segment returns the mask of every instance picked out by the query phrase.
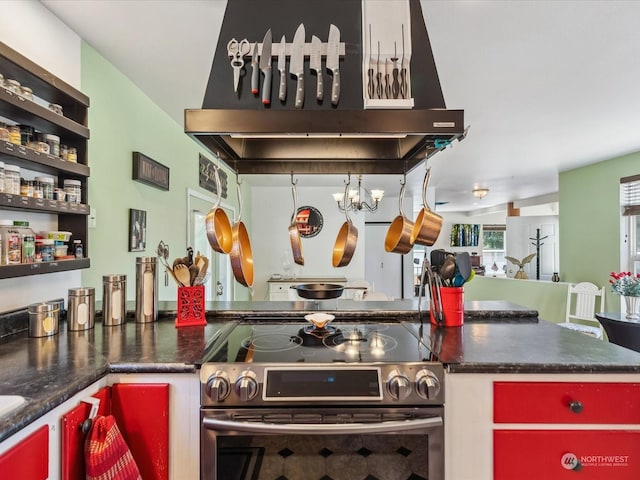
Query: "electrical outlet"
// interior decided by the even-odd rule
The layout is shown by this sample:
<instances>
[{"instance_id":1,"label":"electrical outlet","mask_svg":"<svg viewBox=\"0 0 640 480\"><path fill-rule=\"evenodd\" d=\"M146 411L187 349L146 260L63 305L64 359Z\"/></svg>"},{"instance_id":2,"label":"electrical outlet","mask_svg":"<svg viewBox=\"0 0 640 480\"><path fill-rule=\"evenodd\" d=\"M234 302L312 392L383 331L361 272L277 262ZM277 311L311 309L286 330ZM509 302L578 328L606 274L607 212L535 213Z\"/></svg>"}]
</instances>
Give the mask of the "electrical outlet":
<instances>
[{"instance_id":1,"label":"electrical outlet","mask_svg":"<svg viewBox=\"0 0 640 480\"><path fill-rule=\"evenodd\" d=\"M90 214L88 220L88 227L91 228L96 228L97 226L97 213L95 208L90 208Z\"/></svg>"}]
</instances>

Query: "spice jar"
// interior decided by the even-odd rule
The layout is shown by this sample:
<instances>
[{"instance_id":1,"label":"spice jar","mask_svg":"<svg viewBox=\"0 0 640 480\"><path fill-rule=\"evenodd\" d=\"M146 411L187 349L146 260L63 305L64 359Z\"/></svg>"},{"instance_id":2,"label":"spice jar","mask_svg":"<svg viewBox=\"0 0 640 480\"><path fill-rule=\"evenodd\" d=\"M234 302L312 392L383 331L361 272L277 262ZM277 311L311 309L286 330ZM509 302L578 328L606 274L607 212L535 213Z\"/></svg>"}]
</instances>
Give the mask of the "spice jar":
<instances>
[{"instance_id":1,"label":"spice jar","mask_svg":"<svg viewBox=\"0 0 640 480\"><path fill-rule=\"evenodd\" d=\"M54 197L54 181L53 177L42 176L38 176L34 179L39 182L41 186L42 192L42 198L52 200Z\"/></svg>"},{"instance_id":2,"label":"spice jar","mask_svg":"<svg viewBox=\"0 0 640 480\"><path fill-rule=\"evenodd\" d=\"M54 239L37 239L36 242L36 261L49 262L54 260Z\"/></svg>"},{"instance_id":3,"label":"spice jar","mask_svg":"<svg viewBox=\"0 0 640 480\"><path fill-rule=\"evenodd\" d=\"M73 162L77 162L77 149L74 147L69 147L66 158L67 161Z\"/></svg>"},{"instance_id":4,"label":"spice jar","mask_svg":"<svg viewBox=\"0 0 640 480\"><path fill-rule=\"evenodd\" d=\"M20 193L20 167L15 165L5 164L4 193L19 195Z\"/></svg>"},{"instance_id":5,"label":"spice jar","mask_svg":"<svg viewBox=\"0 0 640 480\"><path fill-rule=\"evenodd\" d=\"M74 254L76 259L80 259L84 257L82 241L78 239L73 241L73 252Z\"/></svg>"},{"instance_id":6,"label":"spice jar","mask_svg":"<svg viewBox=\"0 0 640 480\"><path fill-rule=\"evenodd\" d=\"M59 136L51 134L47 134L45 137L45 141L49 146L49 153L54 156L58 157L60 154L60 140Z\"/></svg>"},{"instance_id":7,"label":"spice jar","mask_svg":"<svg viewBox=\"0 0 640 480\"><path fill-rule=\"evenodd\" d=\"M36 198L44 198L43 193L43 189L42 185L38 180L34 180L33 183L33 197Z\"/></svg>"},{"instance_id":8,"label":"spice jar","mask_svg":"<svg viewBox=\"0 0 640 480\"><path fill-rule=\"evenodd\" d=\"M79 180L65 179L63 183L64 189L67 195L67 201L74 203L81 203L81 183Z\"/></svg>"},{"instance_id":9,"label":"spice jar","mask_svg":"<svg viewBox=\"0 0 640 480\"><path fill-rule=\"evenodd\" d=\"M0 220L0 239L2 243L0 262L1 265L21 264L21 240L20 231L14 226L12 220Z\"/></svg>"},{"instance_id":10,"label":"spice jar","mask_svg":"<svg viewBox=\"0 0 640 480\"><path fill-rule=\"evenodd\" d=\"M34 132L34 128L30 126L26 125L21 125L19 126L21 137L21 145L28 146L32 141L33 136Z\"/></svg>"},{"instance_id":11,"label":"spice jar","mask_svg":"<svg viewBox=\"0 0 640 480\"><path fill-rule=\"evenodd\" d=\"M21 136L20 127L17 125L13 125L8 127L9 132L9 136L8 140L13 144L17 145L21 145Z\"/></svg>"},{"instance_id":12,"label":"spice jar","mask_svg":"<svg viewBox=\"0 0 640 480\"><path fill-rule=\"evenodd\" d=\"M55 113L59 115L63 115L63 109L61 105L57 104L51 103L48 108Z\"/></svg>"},{"instance_id":13,"label":"spice jar","mask_svg":"<svg viewBox=\"0 0 640 480\"><path fill-rule=\"evenodd\" d=\"M21 96L26 99L32 101L33 101L33 91L30 87L22 86L21 87Z\"/></svg>"},{"instance_id":14,"label":"spice jar","mask_svg":"<svg viewBox=\"0 0 640 480\"><path fill-rule=\"evenodd\" d=\"M0 122L0 141L9 141L9 130L6 124L2 122Z\"/></svg>"},{"instance_id":15,"label":"spice jar","mask_svg":"<svg viewBox=\"0 0 640 480\"><path fill-rule=\"evenodd\" d=\"M6 79L4 82L4 87L9 91L17 95L21 95L21 84L17 81L13 79Z\"/></svg>"},{"instance_id":16,"label":"spice jar","mask_svg":"<svg viewBox=\"0 0 640 480\"><path fill-rule=\"evenodd\" d=\"M64 159L65 161L67 158L68 153L68 149L67 145L61 144L60 147L59 154L60 158Z\"/></svg>"}]
</instances>

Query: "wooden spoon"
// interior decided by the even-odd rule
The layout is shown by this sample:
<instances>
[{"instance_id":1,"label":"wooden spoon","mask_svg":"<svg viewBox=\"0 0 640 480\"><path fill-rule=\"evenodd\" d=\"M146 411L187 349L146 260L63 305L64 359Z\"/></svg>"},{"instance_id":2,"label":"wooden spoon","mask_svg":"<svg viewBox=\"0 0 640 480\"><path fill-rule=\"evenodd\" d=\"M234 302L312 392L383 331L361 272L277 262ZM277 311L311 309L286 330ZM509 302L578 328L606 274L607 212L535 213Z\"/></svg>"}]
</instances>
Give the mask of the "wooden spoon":
<instances>
[{"instance_id":1,"label":"wooden spoon","mask_svg":"<svg viewBox=\"0 0 640 480\"><path fill-rule=\"evenodd\" d=\"M175 264L173 271L175 276L179 282L183 286L188 286L190 283L190 273L189 268L184 264Z\"/></svg>"}]
</instances>

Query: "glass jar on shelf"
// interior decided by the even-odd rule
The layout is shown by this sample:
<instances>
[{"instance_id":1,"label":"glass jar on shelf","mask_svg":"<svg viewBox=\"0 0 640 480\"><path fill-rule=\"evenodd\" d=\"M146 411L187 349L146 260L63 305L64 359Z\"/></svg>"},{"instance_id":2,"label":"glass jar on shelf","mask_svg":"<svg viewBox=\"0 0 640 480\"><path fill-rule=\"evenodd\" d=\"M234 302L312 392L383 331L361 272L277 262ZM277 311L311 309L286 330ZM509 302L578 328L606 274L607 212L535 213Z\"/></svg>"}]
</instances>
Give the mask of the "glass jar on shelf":
<instances>
[{"instance_id":1,"label":"glass jar on shelf","mask_svg":"<svg viewBox=\"0 0 640 480\"><path fill-rule=\"evenodd\" d=\"M5 79L4 84L5 89L17 95L21 94L21 83L13 79Z\"/></svg>"},{"instance_id":2,"label":"glass jar on shelf","mask_svg":"<svg viewBox=\"0 0 640 480\"><path fill-rule=\"evenodd\" d=\"M43 176L38 176L34 179L39 182L41 186L43 195L42 198L52 200L54 199L54 181L53 177Z\"/></svg>"},{"instance_id":3,"label":"glass jar on shelf","mask_svg":"<svg viewBox=\"0 0 640 480\"><path fill-rule=\"evenodd\" d=\"M21 145L21 136L20 127L17 125L13 125L8 127L9 134L9 138L8 139L10 143L17 145Z\"/></svg>"},{"instance_id":4,"label":"glass jar on shelf","mask_svg":"<svg viewBox=\"0 0 640 480\"><path fill-rule=\"evenodd\" d=\"M65 179L63 183L64 189L67 195L67 201L74 203L81 203L81 182L78 180L69 179Z\"/></svg>"},{"instance_id":5,"label":"glass jar on shelf","mask_svg":"<svg viewBox=\"0 0 640 480\"><path fill-rule=\"evenodd\" d=\"M33 91L30 87L22 86L21 87L21 96L26 99L32 101L33 101Z\"/></svg>"},{"instance_id":6,"label":"glass jar on shelf","mask_svg":"<svg viewBox=\"0 0 640 480\"><path fill-rule=\"evenodd\" d=\"M19 195L20 193L20 167L15 165L9 164L5 164L4 193Z\"/></svg>"}]
</instances>

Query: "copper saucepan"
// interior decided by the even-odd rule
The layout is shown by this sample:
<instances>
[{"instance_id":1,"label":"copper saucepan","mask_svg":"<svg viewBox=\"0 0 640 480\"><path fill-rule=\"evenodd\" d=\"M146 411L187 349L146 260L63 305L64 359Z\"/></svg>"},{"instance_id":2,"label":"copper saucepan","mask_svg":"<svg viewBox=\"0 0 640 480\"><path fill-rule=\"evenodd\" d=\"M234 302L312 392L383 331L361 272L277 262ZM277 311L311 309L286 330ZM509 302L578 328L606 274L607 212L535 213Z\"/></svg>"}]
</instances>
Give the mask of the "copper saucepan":
<instances>
[{"instance_id":1,"label":"copper saucepan","mask_svg":"<svg viewBox=\"0 0 640 480\"><path fill-rule=\"evenodd\" d=\"M304 258L300 234L296 220L297 212L297 202L296 183L293 182L293 174L292 177L292 191L294 207L289 228L289 234L290 242L295 263L299 265L304 265Z\"/></svg>"},{"instance_id":2,"label":"copper saucepan","mask_svg":"<svg viewBox=\"0 0 640 480\"><path fill-rule=\"evenodd\" d=\"M228 217L223 208L220 207L221 195L221 183L218 170L219 167L214 166L214 174L216 183L217 199L215 204L207 214L205 219L206 235L212 249L217 252L226 254L230 252L232 248L232 228Z\"/></svg>"},{"instance_id":3,"label":"copper saucepan","mask_svg":"<svg viewBox=\"0 0 640 480\"><path fill-rule=\"evenodd\" d=\"M403 180L399 196L399 215L394 218L387 232L385 239L385 251L392 253L406 254L412 249L413 245L411 237L414 226L413 222L407 219L403 211L403 203L406 185L406 181Z\"/></svg>"},{"instance_id":4,"label":"copper saucepan","mask_svg":"<svg viewBox=\"0 0 640 480\"><path fill-rule=\"evenodd\" d=\"M239 207L239 214L232 228L232 247L230 253L230 257L233 274L237 282L246 287L252 287L254 279L254 265L252 251L250 241L246 227L241 220L242 210L242 197L240 189L240 184L238 181L237 186L237 191Z\"/></svg>"},{"instance_id":5,"label":"copper saucepan","mask_svg":"<svg viewBox=\"0 0 640 480\"><path fill-rule=\"evenodd\" d=\"M358 232L357 228L354 226L348 214L348 209L345 204L345 215L346 219L339 231L334 246L332 258L332 263L334 267L340 267L347 266L350 262L355 250L357 242ZM350 184L350 178L345 185L345 203L348 196L348 192Z\"/></svg>"},{"instance_id":6,"label":"copper saucepan","mask_svg":"<svg viewBox=\"0 0 640 480\"><path fill-rule=\"evenodd\" d=\"M439 236L441 229L443 220L441 216L431 210L428 205L426 197L431 168L429 167L426 172L423 183L422 195L423 207L420 211L417 217L412 230L410 241L412 244L416 244L428 246L433 246Z\"/></svg>"}]
</instances>

